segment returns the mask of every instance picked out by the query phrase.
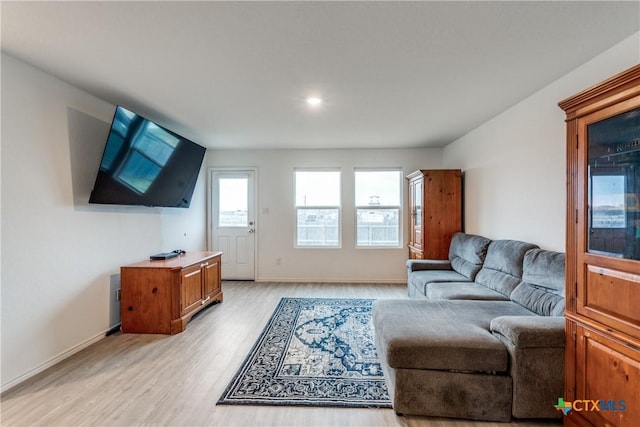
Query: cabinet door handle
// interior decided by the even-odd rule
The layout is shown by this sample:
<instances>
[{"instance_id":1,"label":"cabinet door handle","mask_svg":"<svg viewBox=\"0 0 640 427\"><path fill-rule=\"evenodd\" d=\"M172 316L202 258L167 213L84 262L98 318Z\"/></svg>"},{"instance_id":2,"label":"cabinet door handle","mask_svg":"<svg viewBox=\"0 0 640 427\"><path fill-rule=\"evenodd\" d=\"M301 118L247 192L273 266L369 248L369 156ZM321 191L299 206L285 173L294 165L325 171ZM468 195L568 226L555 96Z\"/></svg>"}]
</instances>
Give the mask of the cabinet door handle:
<instances>
[{"instance_id":1,"label":"cabinet door handle","mask_svg":"<svg viewBox=\"0 0 640 427\"><path fill-rule=\"evenodd\" d=\"M201 302L201 305L204 305L207 301L211 299L211 296L209 296Z\"/></svg>"},{"instance_id":2,"label":"cabinet door handle","mask_svg":"<svg viewBox=\"0 0 640 427\"><path fill-rule=\"evenodd\" d=\"M208 266L208 262L204 262L206 263L203 263L199 266L202 268Z\"/></svg>"}]
</instances>

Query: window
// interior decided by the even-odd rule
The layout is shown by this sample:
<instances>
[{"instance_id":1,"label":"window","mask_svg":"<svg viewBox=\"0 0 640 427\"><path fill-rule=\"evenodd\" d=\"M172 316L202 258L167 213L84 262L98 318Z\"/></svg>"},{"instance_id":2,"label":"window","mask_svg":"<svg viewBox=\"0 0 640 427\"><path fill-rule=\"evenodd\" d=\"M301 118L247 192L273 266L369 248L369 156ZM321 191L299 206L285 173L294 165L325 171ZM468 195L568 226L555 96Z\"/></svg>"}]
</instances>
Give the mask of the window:
<instances>
[{"instance_id":1,"label":"window","mask_svg":"<svg viewBox=\"0 0 640 427\"><path fill-rule=\"evenodd\" d=\"M295 170L295 204L297 221L296 222L296 247L340 247L340 218L341 178L339 170Z\"/></svg>"},{"instance_id":2,"label":"window","mask_svg":"<svg viewBox=\"0 0 640 427\"><path fill-rule=\"evenodd\" d=\"M400 239L402 179L402 170L355 170L356 233L356 247L401 247Z\"/></svg>"}]
</instances>

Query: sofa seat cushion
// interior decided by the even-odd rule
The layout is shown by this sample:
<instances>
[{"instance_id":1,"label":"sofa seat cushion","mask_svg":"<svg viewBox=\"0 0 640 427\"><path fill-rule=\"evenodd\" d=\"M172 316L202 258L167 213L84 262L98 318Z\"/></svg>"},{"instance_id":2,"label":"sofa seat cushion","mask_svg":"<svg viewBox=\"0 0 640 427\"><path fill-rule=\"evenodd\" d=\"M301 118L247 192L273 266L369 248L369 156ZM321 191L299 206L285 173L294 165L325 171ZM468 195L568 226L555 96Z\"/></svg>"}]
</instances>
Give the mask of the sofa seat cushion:
<instances>
[{"instance_id":1,"label":"sofa seat cushion","mask_svg":"<svg viewBox=\"0 0 640 427\"><path fill-rule=\"evenodd\" d=\"M412 272L408 277L408 285L416 288L421 295L426 295L426 287L429 283L440 282L468 282L469 279L453 270L423 270Z\"/></svg>"},{"instance_id":2,"label":"sofa seat cushion","mask_svg":"<svg viewBox=\"0 0 640 427\"><path fill-rule=\"evenodd\" d=\"M373 318L378 352L383 352L382 357L391 368L440 370L470 372L505 372L508 368L508 355L505 346L490 331L491 319L501 315L535 315L519 305L510 301L419 300L377 300L373 307Z\"/></svg>"},{"instance_id":3,"label":"sofa seat cushion","mask_svg":"<svg viewBox=\"0 0 640 427\"><path fill-rule=\"evenodd\" d=\"M450 282L448 283L431 283L427 285L427 298L432 299L461 300L482 300L509 301L508 297L498 292L473 282Z\"/></svg>"}]
</instances>

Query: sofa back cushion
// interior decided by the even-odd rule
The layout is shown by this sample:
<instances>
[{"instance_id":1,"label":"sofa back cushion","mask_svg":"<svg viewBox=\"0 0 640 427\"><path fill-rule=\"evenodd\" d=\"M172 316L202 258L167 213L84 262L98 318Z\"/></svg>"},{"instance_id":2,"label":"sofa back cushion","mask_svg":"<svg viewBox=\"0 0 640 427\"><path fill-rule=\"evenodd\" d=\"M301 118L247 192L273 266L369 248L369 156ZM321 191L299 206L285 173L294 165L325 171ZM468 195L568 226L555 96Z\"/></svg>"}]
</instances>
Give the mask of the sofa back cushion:
<instances>
[{"instance_id":1,"label":"sofa back cushion","mask_svg":"<svg viewBox=\"0 0 640 427\"><path fill-rule=\"evenodd\" d=\"M510 296L511 300L542 316L563 316L565 305L565 254L541 249L532 249L525 254L523 265L523 276L522 283L516 287Z\"/></svg>"},{"instance_id":2,"label":"sofa back cushion","mask_svg":"<svg viewBox=\"0 0 640 427\"><path fill-rule=\"evenodd\" d=\"M475 282L501 293L508 297L516 286L521 283L523 271L523 260L527 251L538 247L534 244L512 240L497 240L490 242L484 263L482 267L475 278Z\"/></svg>"},{"instance_id":3,"label":"sofa back cushion","mask_svg":"<svg viewBox=\"0 0 640 427\"><path fill-rule=\"evenodd\" d=\"M453 235L449 251L449 259L451 263L452 269L473 281L484 262L490 240L485 237L458 232Z\"/></svg>"}]
</instances>

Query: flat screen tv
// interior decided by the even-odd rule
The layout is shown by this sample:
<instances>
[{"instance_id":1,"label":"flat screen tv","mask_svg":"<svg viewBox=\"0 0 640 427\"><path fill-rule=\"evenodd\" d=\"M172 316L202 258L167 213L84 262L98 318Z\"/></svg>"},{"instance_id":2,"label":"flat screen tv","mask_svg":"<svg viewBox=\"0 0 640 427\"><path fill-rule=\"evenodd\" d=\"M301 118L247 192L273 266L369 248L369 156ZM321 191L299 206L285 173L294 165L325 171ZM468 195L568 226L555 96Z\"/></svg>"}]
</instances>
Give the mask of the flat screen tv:
<instances>
[{"instance_id":1,"label":"flat screen tv","mask_svg":"<svg viewBox=\"0 0 640 427\"><path fill-rule=\"evenodd\" d=\"M206 149L199 145L171 131L120 106L117 106L111 126L95 183L88 203L102 204L139 205L158 207L189 207Z\"/></svg>"}]
</instances>

